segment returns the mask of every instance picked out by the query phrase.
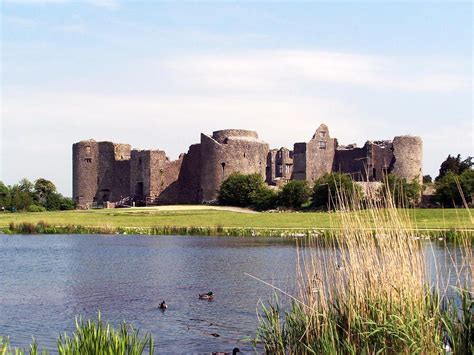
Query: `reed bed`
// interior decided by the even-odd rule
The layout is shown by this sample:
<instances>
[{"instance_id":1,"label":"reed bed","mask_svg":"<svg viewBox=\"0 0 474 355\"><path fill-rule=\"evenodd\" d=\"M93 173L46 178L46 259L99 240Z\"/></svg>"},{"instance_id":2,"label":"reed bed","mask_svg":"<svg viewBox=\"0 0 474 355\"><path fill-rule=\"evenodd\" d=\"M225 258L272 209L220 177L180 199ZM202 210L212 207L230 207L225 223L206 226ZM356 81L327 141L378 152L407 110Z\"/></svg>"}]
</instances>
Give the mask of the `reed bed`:
<instances>
[{"instance_id":1,"label":"reed bed","mask_svg":"<svg viewBox=\"0 0 474 355\"><path fill-rule=\"evenodd\" d=\"M455 286L443 280L440 272L435 282L430 282L430 273L426 263L429 251L407 209L404 214L396 207L390 195L380 200L364 201L364 207L359 201L349 198L347 194L339 193L337 218L334 218L337 229L322 248L317 238L299 246L295 294L285 294L291 301L290 307L286 307L277 299L261 305L258 328L255 343L263 345L268 354L337 354L341 353L358 354L439 354L443 353L470 354L474 353L474 299L472 291L472 241L470 236L458 235L459 256L448 255L457 272ZM367 213L351 213L364 208ZM455 287L457 296L453 296L451 287Z\"/></svg>"},{"instance_id":2,"label":"reed bed","mask_svg":"<svg viewBox=\"0 0 474 355\"><path fill-rule=\"evenodd\" d=\"M153 355L154 351L154 343L151 334L147 333L140 338L139 331L123 322L118 329L113 328L108 322L103 322L99 313L97 319L84 321L82 317L76 318L76 330L70 335L65 333L57 338L57 354L62 355L136 355L146 354ZM8 338L2 338L0 335L0 355L21 355L28 354L32 355L49 354L46 350L39 350L38 344L33 340L28 350L17 348L12 348Z\"/></svg>"}]
</instances>

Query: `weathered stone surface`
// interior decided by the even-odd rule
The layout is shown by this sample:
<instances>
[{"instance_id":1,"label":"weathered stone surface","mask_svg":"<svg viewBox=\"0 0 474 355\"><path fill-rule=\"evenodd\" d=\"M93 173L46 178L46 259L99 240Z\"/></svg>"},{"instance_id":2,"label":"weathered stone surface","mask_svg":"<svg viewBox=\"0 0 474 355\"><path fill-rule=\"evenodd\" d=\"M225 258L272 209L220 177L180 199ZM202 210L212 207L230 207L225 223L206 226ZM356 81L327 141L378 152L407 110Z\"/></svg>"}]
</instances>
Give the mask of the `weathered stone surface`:
<instances>
[{"instance_id":1,"label":"weathered stone surface","mask_svg":"<svg viewBox=\"0 0 474 355\"><path fill-rule=\"evenodd\" d=\"M402 136L397 137L392 141L368 141L361 149L354 145L340 146L335 138L331 138L328 127L322 123L318 128L310 141L306 143L295 143L293 151L284 148L269 150L268 144L259 139L258 134L253 131L234 129L216 131L210 136L202 133L200 143L190 146L187 153L172 162L162 150L131 150L130 145L90 140L78 142L73 145L73 196L78 208L88 208L94 203L118 202L125 198L157 204L198 203L215 200L222 182L232 173L259 173L269 185L279 186L292 179L309 181L310 185L318 178L328 172L335 171L349 174L357 181L381 181L387 172L409 180L422 178L422 142L420 137Z\"/></svg>"}]
</instances>

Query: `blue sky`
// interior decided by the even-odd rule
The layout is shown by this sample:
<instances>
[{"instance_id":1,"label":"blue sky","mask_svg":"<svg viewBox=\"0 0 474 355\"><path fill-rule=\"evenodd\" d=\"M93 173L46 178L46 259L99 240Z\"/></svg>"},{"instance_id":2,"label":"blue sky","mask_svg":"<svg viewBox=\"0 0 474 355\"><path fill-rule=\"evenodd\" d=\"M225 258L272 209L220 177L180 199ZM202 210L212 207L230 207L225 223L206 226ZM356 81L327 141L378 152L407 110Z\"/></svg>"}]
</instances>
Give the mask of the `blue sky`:
<instances>
[{"instance_id":1,"label":"blue sky","mask_svg":"<svg viewBox=\"0 0 474 355\"><path fill-rule=\"evenodd\" d=\"M340 144L358 143L405 134L420 135L424 141L424 172L435 176L442 160L449 154L473 155L472 85L472 4L468 2L237 2L145 1L97 0L79 1L57 0L4 0L1 6L2 102L0 179L11 185L23 177L52 179L63 194L71 195L71 144L89 138L127 143L137 148L163 148L173 160L191 144L198 142L200 133L226 128L252 128L273 147L287 146L310 139L319 124L325 122Z\"/></svg>"}]
</instances>

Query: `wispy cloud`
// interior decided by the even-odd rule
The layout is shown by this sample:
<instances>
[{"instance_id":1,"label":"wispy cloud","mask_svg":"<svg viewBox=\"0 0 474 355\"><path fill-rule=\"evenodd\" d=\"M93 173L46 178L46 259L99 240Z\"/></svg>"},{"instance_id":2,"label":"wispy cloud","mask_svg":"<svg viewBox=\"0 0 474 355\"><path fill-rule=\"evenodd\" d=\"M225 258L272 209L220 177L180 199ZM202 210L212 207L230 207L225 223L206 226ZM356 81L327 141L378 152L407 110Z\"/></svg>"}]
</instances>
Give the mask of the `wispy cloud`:
<instances>
[{"instance_id":1,"label":"wispy cloud","mask_svg":"<svg viewBox=\"0 0 474 355\"><path fill-rule=\"evenodd\" d=\"M357 86L378 89L416 91L448 92L467 89L471 86L470 78L457 73L455 69L447 70L442 66L425 68L425 62L430 58L418 59L400 59L348 53L343 53L308 50L264 50L242 53L229 53L225 55L199 55L180 58L167 63L168 67L181 75L188 77L192 81L198 81L200 85L229 88L256 89L267 89L271 87L286 86L292 86L296 83L307 85L320 82Z\"/></svg>"},{"instance_id":2,"label":"wispy cloud","mask_svg":"<svg viewBox=\"0 0 474 355\"><path fill-rule=\"evenodd\" d=\"M11 15L8 15L2 14L1 19L4 25L11 26L15 26L24 27L28 28L37 26L38 22L35 20L30 18Z\"/></svg>"},{"instance_id":3,"label":"wispy cloud","mask_svg":"<svg viewBox=\"0 0 474 355\"><path fill-rule=\"evenodd\" d=\"M115 9L119 8L119 4L118 0L3 0L5 3L9 3L27 5L45 5L58 4L77 3L81 3L88 4L99 7L111 9Z\"/></svg>"}]
</instances>

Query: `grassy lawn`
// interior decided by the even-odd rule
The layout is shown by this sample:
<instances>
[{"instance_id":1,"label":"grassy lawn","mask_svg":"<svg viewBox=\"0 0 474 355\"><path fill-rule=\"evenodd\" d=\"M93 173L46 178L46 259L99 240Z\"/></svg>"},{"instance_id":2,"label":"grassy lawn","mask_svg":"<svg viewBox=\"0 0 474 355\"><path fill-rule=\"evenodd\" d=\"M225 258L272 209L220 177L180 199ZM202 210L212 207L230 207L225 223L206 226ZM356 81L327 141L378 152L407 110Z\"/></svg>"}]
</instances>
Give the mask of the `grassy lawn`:
<instances>
[{"instance_id":1,"label":"grassy lawn","mask_svg":"<svg viewBox=\"0 0 474 355\"><path fill-rule=\"evenodd\" d=\"M8 226L10 222L29 222L36 223L40 221L44 221L51 225L60 226L68 225L124 227L152 227L165 226L188 227L213 227L217 226L230 227L269 228L330 228L336 217L334 213L315 212L299 213L259 213L251 214L228 211L201 209L187 210L183 206L178 210L161 210L144 208L104 210L72 211L36 213L0 213L0 227ZM416 209L405 211L419 228L465 228L474 229L474 225L469 217L469 211L462 209Z\"/></svg>"}]
</instances>

